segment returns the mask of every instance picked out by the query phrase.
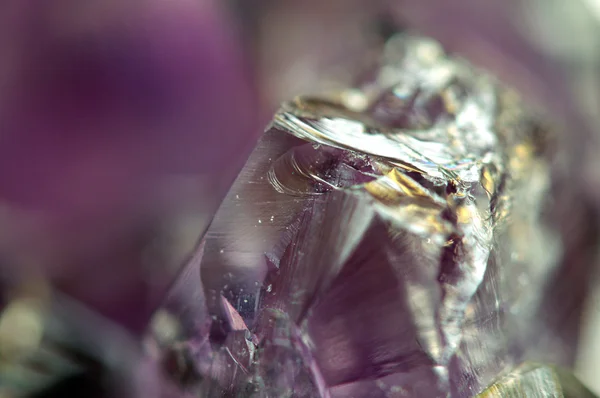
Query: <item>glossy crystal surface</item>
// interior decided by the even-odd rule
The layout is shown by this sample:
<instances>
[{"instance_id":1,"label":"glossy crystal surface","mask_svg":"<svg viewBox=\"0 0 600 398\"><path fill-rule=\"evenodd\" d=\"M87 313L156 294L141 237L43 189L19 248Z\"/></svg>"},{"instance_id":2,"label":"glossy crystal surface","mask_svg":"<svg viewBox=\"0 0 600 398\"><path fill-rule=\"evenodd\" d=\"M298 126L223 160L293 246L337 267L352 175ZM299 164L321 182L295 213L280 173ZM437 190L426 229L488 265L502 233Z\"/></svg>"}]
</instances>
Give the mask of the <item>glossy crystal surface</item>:
<instances>
[{"instance_id":1,"label":"glossy crystal surface","mask_svg":"<svg viewBox=\"0 0 600 398\"><path fill-rule=\"evenodd\" d=\"M560 160L551 132L521 101L517 95L463 61L447 57L435 41L402 34L389 40L374 77L358 83L357 87L322 98L298 98L282 105L218 212L190 269L200 273L202 285L181 287L171 302L195 296L199 307L179 318L195 320L183 328L176 356L197 376L190 389L203 396L310 397L472 397L527 359L541 360L570 366L574 348L573 336L561 329L561 311L549 316L545 297L570 246L580 245L583 238L576 234L564 240L564 230L548 214L563 214L556 203L553 170Z\"/></svg>"}]
</instances>

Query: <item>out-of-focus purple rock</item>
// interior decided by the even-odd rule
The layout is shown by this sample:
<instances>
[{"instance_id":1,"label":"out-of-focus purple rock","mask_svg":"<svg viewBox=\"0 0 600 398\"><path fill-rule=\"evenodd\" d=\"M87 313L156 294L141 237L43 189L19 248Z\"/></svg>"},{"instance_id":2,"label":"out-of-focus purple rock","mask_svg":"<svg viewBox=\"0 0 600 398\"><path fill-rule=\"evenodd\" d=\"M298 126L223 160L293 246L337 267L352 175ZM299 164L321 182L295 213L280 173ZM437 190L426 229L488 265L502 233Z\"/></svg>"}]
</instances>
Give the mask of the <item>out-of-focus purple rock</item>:
<instances>
[{"instance_id":1,"label":"out-of-focus purple rock","mask_svg":"<svg viewBox=\"0 0 600 398\"><path fill-rule=\"evenodd\" d=\"M204 230L258 137L260 110L247 67L221 9L212 1L94 1L83 3L66 0L39 2L7 1L0 6L0 129L2 133L0 149L0 201L2 208L0 242L4 276L17 282L39 272L49 277L58 288L139 333Z\"/></svg>"}]
</instances>

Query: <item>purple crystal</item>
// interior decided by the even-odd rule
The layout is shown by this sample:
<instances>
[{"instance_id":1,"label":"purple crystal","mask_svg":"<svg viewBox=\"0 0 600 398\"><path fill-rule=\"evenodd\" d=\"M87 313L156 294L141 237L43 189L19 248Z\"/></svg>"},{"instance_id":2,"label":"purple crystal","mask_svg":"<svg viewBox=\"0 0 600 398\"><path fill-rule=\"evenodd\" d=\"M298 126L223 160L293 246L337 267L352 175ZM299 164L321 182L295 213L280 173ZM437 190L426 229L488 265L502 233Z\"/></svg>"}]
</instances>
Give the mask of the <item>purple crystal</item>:
<instances>
[{"instance_id":1,"label":"purple crystal","mask_svg":"<svg viewBox=\"0 0 600 398\"><path fill-rule=\"evenodd\" d=\"M540 291L549 288L564 246L559 230L541 213L549 207L552 152L538 135L539 125L514 94L466 64L446 58L435 42L401 35L388 42L382 71L375 81L359 89L364 100L352 103L345 94L334 100L299 98L282 106L226 198L206 234L200 271L210 329L207 336L192 332L182 338L198 342L212 353L197 360L211 363L205 370L197 366L206 395L235 394L262 397L368 397L475 396L500 374L527 359L569 364L571 350L560 343L560 332L544 320ZM398 105L385 99L399 89L411 88L407 103ZM530 344L535 335L539 344Z\"/></svg>"}]
</instances>

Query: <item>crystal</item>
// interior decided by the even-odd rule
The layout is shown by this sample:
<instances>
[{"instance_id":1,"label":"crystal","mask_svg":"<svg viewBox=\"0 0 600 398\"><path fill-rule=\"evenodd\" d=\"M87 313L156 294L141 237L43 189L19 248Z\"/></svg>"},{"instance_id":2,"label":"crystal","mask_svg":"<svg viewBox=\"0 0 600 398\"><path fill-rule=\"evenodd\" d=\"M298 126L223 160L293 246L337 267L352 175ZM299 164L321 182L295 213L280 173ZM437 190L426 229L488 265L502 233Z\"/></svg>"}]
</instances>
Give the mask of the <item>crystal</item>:
<instances>
[{"instance_id":1,"label":"crystal","mask_svg":"<svg viewBox=\"0 0 600 398\"><path fill-rule=\"evenodd\" d=\"M559 192L561 152L556 149L554 131L512 91L462 60L449 58L435 41L405 34L392 37L387 43L376 78L343 92L321 97L300 97L283 104L222 204L207 233L199 258L202 298L197 305L206 316L206 332L190 331L181 337L196 354L196 370L203 379L197 387L205 396L308 397L474 397L503 375L528 360L571 366L575 344L571 335L561 327L565 312L551 314L545 295L553 290L560 266L574 247L585 247L586 237L556 223L565 213L564 202L574 217L585 213L585 206L572 210L578 198L571 192ZM562 308L572 308L578 297L566 297ZM573 267L581 267L581 260L570 260Z\"/></svg>"}]
</instances>

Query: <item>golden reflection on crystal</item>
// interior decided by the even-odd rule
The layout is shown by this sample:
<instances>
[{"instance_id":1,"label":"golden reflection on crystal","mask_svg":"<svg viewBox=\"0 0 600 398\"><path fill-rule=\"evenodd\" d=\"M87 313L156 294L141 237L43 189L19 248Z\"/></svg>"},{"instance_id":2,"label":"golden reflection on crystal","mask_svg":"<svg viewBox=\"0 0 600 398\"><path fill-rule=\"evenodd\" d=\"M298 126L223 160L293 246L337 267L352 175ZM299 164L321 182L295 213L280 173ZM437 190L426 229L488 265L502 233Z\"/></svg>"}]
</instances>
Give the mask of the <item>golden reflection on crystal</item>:
<instances>
[{"instance_id":1,"label":"golden reflection on crystal","mask_svg":"<svg viewBox=\"0 0 600 398\"><path fill-rule=\"evenodd\" d=\"M552 366L534 363L525 363L512 371L490 386L476 397L481 398L520 398L524 397L565 398L595 398L595 395L585 387L571 373Z\"/></svg>"},{"instance_id":2,"label":"golden reflection on crystal","mask_svg":"<svg viewBox=\"0 0 600 398\"><path fill-rule=\"evenodd\" d=\"M405 174L401 172L395 167L391 172L387 174L390 179L396 183L401 193L407 196L412 197L430 197L431 194L425 190L422 186L412 179Z\"/></svg>"},{"instance_id":3,"label":"golden reflection on crystal","mask_svg":"<svg viewBox=\"0 0 600 398\"><path fill-rule=\"evenodd\" d=\"M428 208L424 206L413 203L401 204L403 205L391 206L387 205L379 209L382 215L387 217L393 222L405 227L409 231L419 236L428 237L435 240L436 244L442 245L446 236L448 236L453 230L452 224L440 218L440 210L437 208Z\"/></svg>"},{"instance_id":4,"label":"golden reflection on crystal","mask_svg":"<svg viewBox=\"0 0 600 398\"><path fill-rule=\"evenodd\" d=\"M481 180L482 186L488 195L489 199L495 195L496 190L494 177L493 177L489 167L484 166L481 177Z\"/></svg>"},{"instance_id":5,"label":"golden reflection on crystal","mask_svg":"<svg viewBox=\"0 0 600 398\"><path fill-rule=\"evenodd\" d=\"M457 221L460 224L468 224L472 222L472 221L476 216L477 215L473 214L472 210L466 206L461 206L456 209Z\"/></svg>"},{"instance_id":6,"label":"golden reflection on crystal","mask_svg":"<svg viewBox=\"0 0 600 398\"><path fill-rule=\"evenodd\" d=\"M481 316L471 302L483 283L489 260L501 261L504 268L523 273L542 274L536 267L552 267L558 251L543 249L538 243L551 241L538 224L539 212L544 206L544 199L549 190L547 158L542 155L544 144L538 140L551 140L551 131L540 132L537 116L532 116L516 94L499 86L494 79L461 63L428 56L430 41L402 36L387 43L385 61L392 63L383 67L377 79L380 88L379 97L365 88L360 96L354 89L326 99L298 98L283 105L274 118L273 126L308 142L364 156L375 171L374 180L352 186L348 191L358 195L368 194L375 202L375 210L394 226L434 244L458 270L443 285L443 296L435 316L445 343L437 366L447 372L447 359L458 353L466 356L463 345L468 344L474 349L484 343L466 339L463 320ZM489 388L481 397L495 397L504 392L517 391L523 383L505 379ZM526 379L552 381L547 369L535 368L525 375ZM507 247L525 261L518 264L513 257L504 262ZM509 297L511 303L522 304L519 297ZM511 295L513 287L501 286ZM399 67L403 57L410 60ZM513 205L524 200L525 206ZM547 395L516 395L507 396L545 396ZM389 112L390 103L396 107ZM380 109L382 116L373 109Z\"/></svg>"},{"instance_id":7,"label":"golden reflection on crystal","mask_svg":"<svg viewBox=\"0 0 600 398\"><path fill-rule=\"evenodd\" d=\"M395 202L399 195L399 188L394 186L390 184L384 184L381 180L377 180L364 185L365 190L371 194L375 198L379 201L386 204L391 204Z\"/></svg>"},{"instance_id":8,"label":"golden reflection on crystal","mask_svg":"<svg viewBox=\"0 0 600 398\"><path fill-rule=\"evenodd\" d=\"M534 364L525 364L510 373L478 395L479 398L510 398L533 397L563 398L564 396L558 378L551 368L546 366Z\"/></svg>"}]
</instances>

